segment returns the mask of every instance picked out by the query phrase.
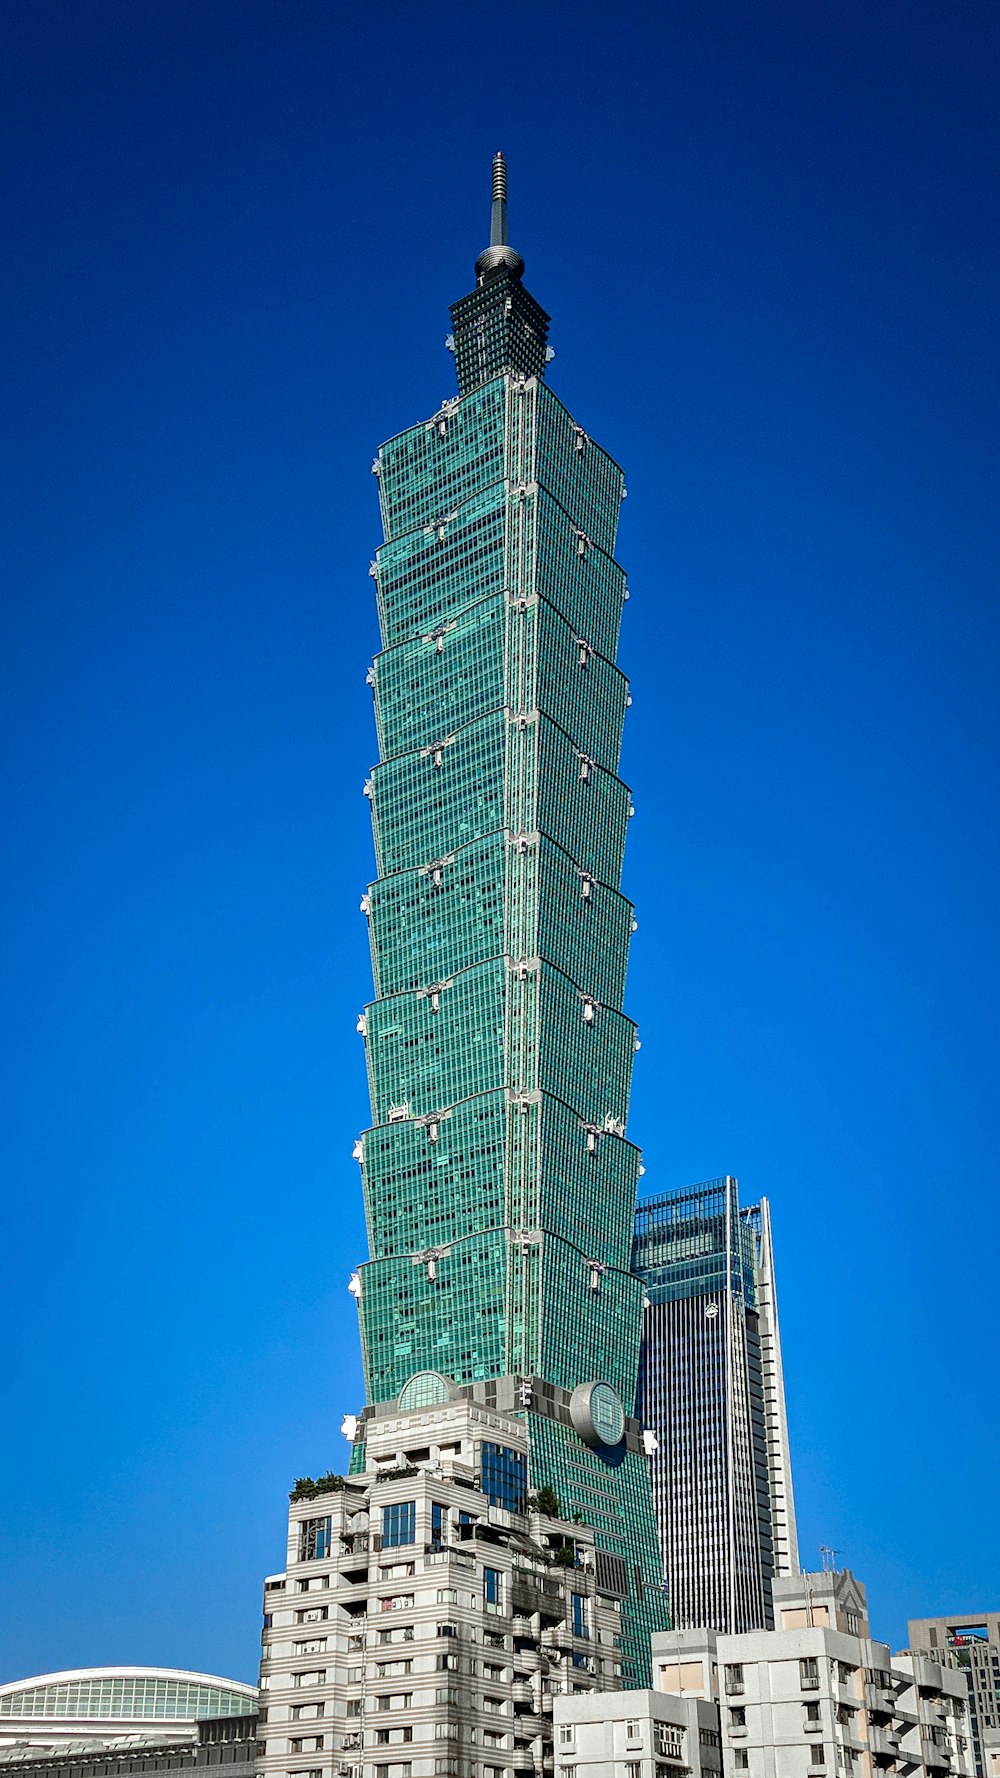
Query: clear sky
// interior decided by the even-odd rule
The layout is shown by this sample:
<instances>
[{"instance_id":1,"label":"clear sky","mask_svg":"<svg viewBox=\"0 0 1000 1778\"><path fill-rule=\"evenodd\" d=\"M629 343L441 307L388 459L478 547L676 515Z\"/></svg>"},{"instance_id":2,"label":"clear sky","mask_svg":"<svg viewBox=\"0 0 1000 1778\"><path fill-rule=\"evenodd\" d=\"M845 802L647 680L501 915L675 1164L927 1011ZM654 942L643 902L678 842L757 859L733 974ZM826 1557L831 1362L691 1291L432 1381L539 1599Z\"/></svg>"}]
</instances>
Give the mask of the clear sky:
<instances>
[{"instance_id":1,"label":"clear sky","mask_svg":"<svg viewBox=\"0 0 1000 1778\"><path fill-rule=\"evenodd\" d=\"M825 1543L868 1583L876 1631L901 1646L907 1616L1000 1605L997 1529L998 1223L995 1153L997 1018L997 8L986 0L697 0L352 6L319 0L7 0L3 8L3 598L5 613L3 956L4 1574L0 1679L73 1665L140 1661L256 1676L261 1577L282 1565L286 1490L296 1475L344 1465L340 1418L362 1402L356 1319L345 1282L365 1247L354 1139L368 1117L358 1013L372 992L360 895L374 870L363 779L376 751L366 669L378 642L368 562L379 539L372 452L454 390L446 317L487 237L490 156L502 145L510 165L512 238L553 324L552 386L627 471L620 552L632 582L620 656L634 683L623 770L636 793L625 878L639 915L627 1003L642 1033L631 1121L654 1190L734 1171L746 1199L772 1199L802 1555L814 1567Z\"/></svg>"}]
</instances>

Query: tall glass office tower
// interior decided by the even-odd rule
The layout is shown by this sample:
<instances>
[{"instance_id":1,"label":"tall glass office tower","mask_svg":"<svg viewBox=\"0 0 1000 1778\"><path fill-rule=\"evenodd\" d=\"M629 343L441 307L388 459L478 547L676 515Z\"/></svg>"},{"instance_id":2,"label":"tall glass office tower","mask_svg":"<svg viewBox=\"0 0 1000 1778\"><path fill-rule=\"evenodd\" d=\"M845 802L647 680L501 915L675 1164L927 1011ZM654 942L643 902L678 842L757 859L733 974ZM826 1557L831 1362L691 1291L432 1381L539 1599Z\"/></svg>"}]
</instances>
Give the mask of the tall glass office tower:
<instances>
[{"instance_id":1,"label":"tall glass office tower","mask_svg":"<svg viewBox=\"0 0 1000 1778\"><path fill-rule=\"evenodd\" d=\"M530 1489L549 1488L597 1532L599 1587L622 1600L625 1683L647 1683L650 1631L667 1623L647 1461L635 1409L644 1286L631 1270L632 1221L640 1154L625 1135L636 1028L621 1009L633 913L619 886L631 797L617 770L629 686L615 659L627 578L614 556L623 474L546 387L548 317L522 284L523 260L507 243L505 164L494 160L491 244L476 261L474 290L451 308L459 395L381 447L376 462L384 538L373 565L383 646L371 671L380 759L369 781L378 876L362 902L369 919L375 996L363 1015L373 1126L359 1140L370 1255L357 1281L368 1402L414 1408L462 1391L485 1403L515 1401L529 1428ZM364 1415L352 1468L364 1462Z\"/></svg>"},{"instance_id":2,"label":"tall glass office tower","mask_svg":"<svg viewBox=\"0 0 1000 1778\"><path fill-rule=\"evenodd\" d=\"M641 1200L637 1208L634 1266L645 1282L650 1304L645 1315L639 1398L641 1416L659 1443L652 1465L654 1499L675 1629L710 1628L732 1634L773 1626L772 1578L799 1572L768 1202L740 1208L737 1180L727 1177Z\"/></svg>"}]
</instances>

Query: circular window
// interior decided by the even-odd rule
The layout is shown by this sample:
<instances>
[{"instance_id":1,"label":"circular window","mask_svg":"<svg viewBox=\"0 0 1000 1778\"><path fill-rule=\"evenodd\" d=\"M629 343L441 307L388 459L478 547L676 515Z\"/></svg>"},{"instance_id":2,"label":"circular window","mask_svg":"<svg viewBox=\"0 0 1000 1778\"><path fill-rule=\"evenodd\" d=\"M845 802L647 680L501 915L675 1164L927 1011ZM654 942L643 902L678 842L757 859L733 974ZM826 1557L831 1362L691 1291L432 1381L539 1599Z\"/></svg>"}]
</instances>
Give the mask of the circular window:
<instances>
[{"instance_id":1,"label":"circular window","mask_svg":"<svg viewBox=\"0 0 1000 1778\"><path fill-rule=\"evenodd\" d=\"M625 1415L622 1401L612 1386L601 1380L578 1386L573 1392L570 1403L570 1413L574 1428L583 1442L593 1447L599 1446L614 1447L622 1443L625 1427Z\"/></svg>"},{"instance_id":2,"label":"circular window","mask_svg":"<svg viewBox=\"0 0 1000 1778\"><path fill-rule=\"evenodd\" d=\"M405 1411L442 1404L452 1399L455 1393L455 1387L447 1377L432 1371L422 1371L411 1376L404 1386L398 1399L398 1409Z\"/></svg>"}]
</instances>

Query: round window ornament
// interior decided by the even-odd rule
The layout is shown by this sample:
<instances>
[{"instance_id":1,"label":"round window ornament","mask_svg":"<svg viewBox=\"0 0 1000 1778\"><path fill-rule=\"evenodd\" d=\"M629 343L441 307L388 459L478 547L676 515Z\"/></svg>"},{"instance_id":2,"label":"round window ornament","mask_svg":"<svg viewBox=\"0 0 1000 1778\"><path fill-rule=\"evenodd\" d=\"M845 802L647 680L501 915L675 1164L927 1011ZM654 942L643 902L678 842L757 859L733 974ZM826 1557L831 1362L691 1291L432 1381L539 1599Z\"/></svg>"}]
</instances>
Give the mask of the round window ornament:
<instances>
[{"instance_id":1,"label":"round window ornament","mask_svg":"<svg viewBox=\"0 0 1000 1778\"><path fill-rule=\"evenodd\" d=\"M583 1442L593 1448L618 1446L623 1440L625 1428L625 1414L621 1399L610 1384L597 1380L580 1385L573 1391L570 1401L570 1415L574 1429Z\"/></svg>"},{"instance_id":2,"label":"round window ornament","mask_svg":"<svg viewBox=\"0 0 1000 1778\"><path fill-rule=\"evenodd\" d=\"M398 1409L405 1411L439 1405L456 1398L460 1392L452 1380L444 1375L429 1370L416 1373L407 1380L398 1399Z\"/></svg>"},{"instance_id":3,"label":"round window ornament","mask_svg":"<svg viewBox=\"0 0 1000 1778\"><path fill-rule=\"evenodd\" d=\"M705 1318L711 1320L717 1318L719 1314L719 1307L717 1303L711 1302L705 1307Z\"/></svg>"}]
</instances>

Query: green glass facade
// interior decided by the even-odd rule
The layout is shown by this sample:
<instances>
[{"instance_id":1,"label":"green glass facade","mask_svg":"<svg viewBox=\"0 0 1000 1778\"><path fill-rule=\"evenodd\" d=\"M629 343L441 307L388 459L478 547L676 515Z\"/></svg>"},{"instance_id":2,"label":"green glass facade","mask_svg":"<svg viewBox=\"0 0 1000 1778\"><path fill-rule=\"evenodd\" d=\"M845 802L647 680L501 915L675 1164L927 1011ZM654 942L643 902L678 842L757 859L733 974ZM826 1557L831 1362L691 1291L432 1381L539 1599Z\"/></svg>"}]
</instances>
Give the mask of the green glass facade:
<instances>
[{"instance_id":1,"label":"green glass facade","mask_svg":"<svg viewBox=\"0 0 1000 1778\"><path fill-rule=\"evenodd\" d=\"M376 996L363 1016L373 1123L359 1144L370 1251L359 1303L368 1402L394 1400L415 1372L434 1370L465 1386L513 1375L523 1379L533 1490L546 1485L594 1527L622 1592L625 1683L648 1683L649 1633L667 1623L646 1458L634 1447L592 1448L544 1398L544 1383L565 1391L604 1378L634 1415L644 1290L630 1265L639 1153L625 1135L636 1032L622 1005L633 910L619 888L631 793L617 774L628 683L615 662L626 577L613 555L623 486L620 468L579 427L544 383L548 318L521 285L517 257L504 248L452 312L459 396L382 447L376 462L384 538L373 566L383 647L371 671L380 759L369 782L378 877L366 895Z\"/></svg>"}]
</instances>

